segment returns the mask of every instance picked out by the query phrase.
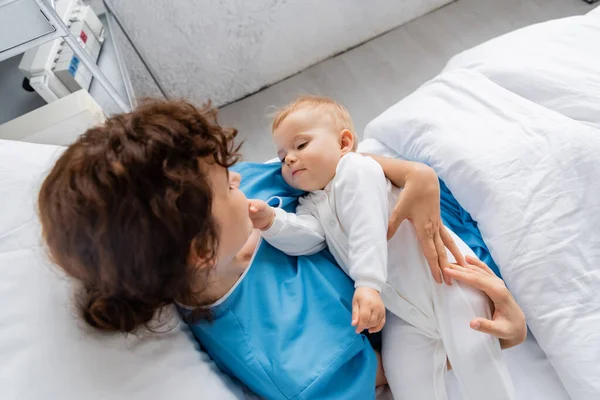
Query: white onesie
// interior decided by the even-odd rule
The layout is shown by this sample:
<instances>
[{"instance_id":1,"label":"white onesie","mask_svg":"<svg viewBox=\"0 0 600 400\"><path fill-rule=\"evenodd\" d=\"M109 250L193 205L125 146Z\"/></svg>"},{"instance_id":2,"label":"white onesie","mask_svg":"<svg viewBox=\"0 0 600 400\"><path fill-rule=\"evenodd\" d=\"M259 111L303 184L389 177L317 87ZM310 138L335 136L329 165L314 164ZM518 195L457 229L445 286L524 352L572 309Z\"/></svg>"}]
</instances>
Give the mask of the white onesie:
<instances>
[{"instance_id":1,"label":"white onesie","mask_svg":"<svg viewBox=\"0 0 600 400\"><path fill-rule=\"evenodd\" d=\"M339 265L355 282L355 287L370 287L380 292L388 313L383 333L382 359L387 378L395 400L430 399L445 399L446 358L450 360L465 399L507 400L513 398L513 386L504 362L499 342L495 337L472 330L468 322L477 317L490 318L490 309L487 297L479 291L454 281L452 285L438 284L434 281L412 225L409 221L404 221L390 242L386 240L388 218L401 192L387 180L379 164L370 158L353 152L343 156L338 164L335 177L323 190L315 191L301 198L295 215L278 208L272 226L261 234L271 244L289 255L303 255L315 253L327 246ZM455 242L464 254L475 255L462 240L450 231ZM453 256L448 252L449 260L454 261Z\"/></svg>"}]
</instances>

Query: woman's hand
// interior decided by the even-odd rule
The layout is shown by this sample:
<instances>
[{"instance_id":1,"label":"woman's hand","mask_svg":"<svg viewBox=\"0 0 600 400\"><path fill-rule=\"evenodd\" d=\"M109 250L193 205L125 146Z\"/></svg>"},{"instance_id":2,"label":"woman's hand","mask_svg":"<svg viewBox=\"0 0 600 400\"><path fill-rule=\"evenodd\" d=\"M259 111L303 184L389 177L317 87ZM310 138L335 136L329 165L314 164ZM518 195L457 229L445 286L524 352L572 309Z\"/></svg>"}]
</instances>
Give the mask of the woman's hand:
<instances>
[{"instance_id":1,"label":"woman's hand","mask_svg":"<svg viewBox=\"0 0 600 400\"><path fill-rule=\"evenodd\" d=\"M467 256L466 266L452 264L444 271L447 275L482 291L492 300L494 307L492 320L477 318L470 322L471 329L490 334L499 338L501 346L504 349L518 345L526 339L527 329L525 317L523 312L512 296L501 279L497 277L485 263L473 257Z\"/></svg>"},{"instance_id":2,"label":"woman's hand","mask_svg":"<svg viewBox=\"0 0 600 400\"><path fill-rule=\"evenodd\" d=\"M438 177L433 169L423 164L417 163L411 163L410 169L406 176L402 191L389 221L388 234L388 239L393 236L402 222L406 219L410 220L414 225L422 248L431 270L432 275L437 283L442 283L442 272L450 265L447 255L446 248L451 252L459 265L465 265L464 257L445 228L441 220L440 201L440 191ZM387 172L384 163L382 165L389 179L397 186L395 181ZM446 283L450 284L450 279L445 277Z\"/></svg>"}]
</instances>

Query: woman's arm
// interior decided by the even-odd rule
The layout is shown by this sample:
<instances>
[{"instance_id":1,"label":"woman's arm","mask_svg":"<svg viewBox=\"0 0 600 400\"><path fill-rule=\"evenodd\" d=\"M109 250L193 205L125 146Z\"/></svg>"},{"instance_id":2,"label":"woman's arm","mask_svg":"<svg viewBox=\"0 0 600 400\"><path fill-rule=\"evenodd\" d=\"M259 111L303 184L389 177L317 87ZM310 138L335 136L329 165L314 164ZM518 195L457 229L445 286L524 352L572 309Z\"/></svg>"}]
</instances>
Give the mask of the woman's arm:
<instances>
[{"instance_id":1,"label":"woman's arm","mask_svg":"<svg viewBox=\"0 0 600 400\"><path fill-rule=\"evenodd\" d=\"M523 312L507 288L503 281L494 274L485 263L475 258L468 256L466 266L451 264L445 272L449 276L465 283L486 293L493 303L494 309L492 320L477 318L470 322L471 328L498 337L502 348L506 349L518 345L526 339L527 331L526 320Z\"/></svg>"},{"instance_id":2,"label":"woman's arm","mask_svg":"<svg viewBox=\"0 0 600 400\"><path fill-rule=\"evenodd\" d=\"M387 178L397 187L404 188L409 176L413 174L422 168L432 170L431 168L421 163L392 158L371 154L364 154L372 158L380 164L385 173Z\"/></svg>"},{"instance_id":3,"label":"woman's arm","mask_svg":"<svg viewBox=\"0 0 600 400\"><path fill-rule=\"evenodd\" d=\"M388 239L394 234L403 220L409 219L415 227L422 248L436 282L442 283L442 273L449 264L446 248L451 252L459 265L465 265L464 257L445 228L441 220L440 203L440 190L437 176L432 168L420 163L388 158L370 154L368 155L381 165L387 178L396 186L404 189L401 194L390 218L388 230ZM446 276L445 282L450 283Z\"/></svg>"}]
</instances>

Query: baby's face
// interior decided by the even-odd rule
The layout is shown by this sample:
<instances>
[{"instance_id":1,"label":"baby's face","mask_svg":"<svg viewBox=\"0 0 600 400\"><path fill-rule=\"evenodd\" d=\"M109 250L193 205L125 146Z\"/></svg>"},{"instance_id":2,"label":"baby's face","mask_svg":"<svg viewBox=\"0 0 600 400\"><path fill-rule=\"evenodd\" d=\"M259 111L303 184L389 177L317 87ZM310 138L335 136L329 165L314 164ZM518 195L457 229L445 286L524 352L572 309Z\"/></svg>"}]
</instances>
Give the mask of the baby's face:
<instances>
[{"instance_id":1,"label":"baby's face","mask_svg":"<svg viewBox=\"0 0 600 400\"><path fill-rule=\"evenodd\" d=\"M323 115L316 110L307 108L295 111L286 117L273 133L273 138L277 148L278 156L282 163L282 174L286 182L296 188L306 191L322 190L334 178L337 166L342 156L342 148L340 140L340 132L337 132L332 120L327 115Z\"/></svg>"}]
</instances>

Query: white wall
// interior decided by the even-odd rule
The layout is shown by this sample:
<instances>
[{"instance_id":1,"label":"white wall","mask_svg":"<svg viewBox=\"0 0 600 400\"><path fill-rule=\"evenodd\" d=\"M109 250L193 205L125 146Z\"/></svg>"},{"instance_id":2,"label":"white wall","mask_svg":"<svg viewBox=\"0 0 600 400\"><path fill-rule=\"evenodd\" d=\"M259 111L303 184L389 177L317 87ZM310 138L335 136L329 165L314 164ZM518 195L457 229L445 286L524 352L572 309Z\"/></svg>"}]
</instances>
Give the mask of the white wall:
<instances>
[{"instance_id":1,"label":"white wall","mask_svg":"<svg viewBox=\"0 0 600 400\"><path fill-rule=\"evenodd\" d=\"M184 97L200 102L210 98L218 105L233 101L302 70L309 66L435 9L452 0L207 0L198 1L190 0L111 0L116 12L122 19L126 28L155 71L171 97Z\"/></svg>"}]
</instances>

